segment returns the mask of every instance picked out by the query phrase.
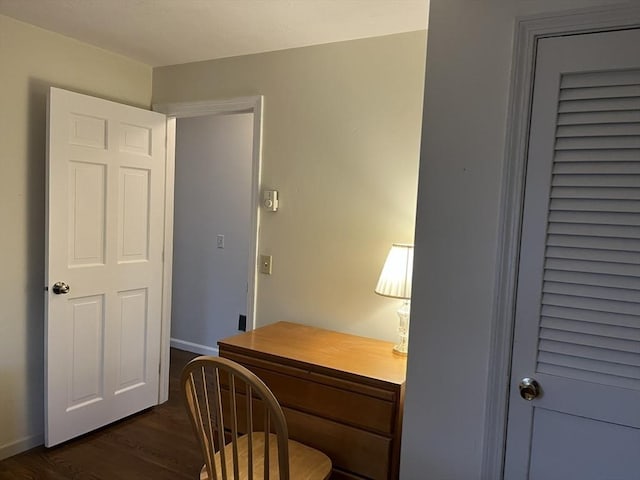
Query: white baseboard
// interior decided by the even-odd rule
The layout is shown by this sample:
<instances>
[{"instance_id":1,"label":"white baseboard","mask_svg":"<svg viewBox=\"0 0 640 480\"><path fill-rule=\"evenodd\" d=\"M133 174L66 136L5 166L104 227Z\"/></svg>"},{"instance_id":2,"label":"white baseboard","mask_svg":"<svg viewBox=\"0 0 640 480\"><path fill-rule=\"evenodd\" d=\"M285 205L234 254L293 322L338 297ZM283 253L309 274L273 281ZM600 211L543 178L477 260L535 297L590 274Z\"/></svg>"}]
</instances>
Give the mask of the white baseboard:
<instances>
[{"instance_id":1,"label":"white baseboard","mask_svg":"<svg viewBox=\"0 0 640 480\"><path fill-rule=\"evenodd\" d=\"M171 347L203 355L218 356L219 352L217 347L211 347L173 338L171 338L170 343Z\"/></svg>"},{"instance_id":2,"label":"white baseboard","mask_svg":"<svg viewBox=\"0 0 640 480\"><path fill-rule=\"evenodd\" d=\"M38 446L43 445L44 441L44 435L40 433L7 443L0 446L0 461ZM218 347L211 347L194 343L173 338L171 338L170 343L171 347L203 355L207 355L218 356Z\"/></svg>"},{"instance_id":3,"label":"white baseboard","mask_svg":"<svg viewBox=\"0 0 640 480\"><path fill-rule=\"evenodd\" d=\"M2 460L41 445L44 443L44 434L35 434L0 446L0 460Z\"/></svg>"}]
</instances>

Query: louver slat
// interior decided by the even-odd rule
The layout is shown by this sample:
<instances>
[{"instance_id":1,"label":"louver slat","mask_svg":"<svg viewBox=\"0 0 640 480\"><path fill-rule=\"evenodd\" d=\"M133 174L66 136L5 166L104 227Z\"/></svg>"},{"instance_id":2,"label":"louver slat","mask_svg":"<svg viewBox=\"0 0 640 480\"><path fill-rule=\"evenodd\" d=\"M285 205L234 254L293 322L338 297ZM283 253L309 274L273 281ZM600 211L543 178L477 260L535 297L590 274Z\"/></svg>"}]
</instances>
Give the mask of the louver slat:
<instances>
[{"instance_id":1,"label":"louver slat","mask_svg":"<svg viewBox=\"0 0 640 480\"><path fill-rule=\"evenodd\" d=\"M553 234L578 235L598 237L626 238L631 239L640 239L640 228L635 226L588 225L580 224L575 224L553 223L548 226L548 233Z\"/></svg>"},{"instance_id":2,"label":"louver slat","mask_svg":"<svg viewBox=\"0 0 640 480\"><path fill-rule=\"evenodd\" d=\"M554 165L553 174L594 175L613 175L620 174L625 175L636 174L640 174L640 165L636 162L584 162L558 163Z\"/></svg>"},{"instance_id":3,"label":"louver slat","mask_svg":"<svg viewBox=\"0 0 640 480\"><path fill-rule=\"evenodd\" d=\"M551 281L584 285L600 286L612 288L618 288L640 290L640 278L637 278L625 276L598 274L575 272L559 271L547 269L544 274L544 281Z\"/></svg>"},{"instance_id":4,"label":"louver slat","mask_svg":"<svg viewBox=\"0 0 640 480\"><path fill-rule=\"evenodd\" d=\"M556 364L574 368L584 368L590 365L597 371L604 373L611 373L616 375L639 379L640 371L640 354L616 351L605 349L594 349L577 345L573 345L569 347L563 344L552 341L543 340L541 343L541 351L545 353L540 358L546 363L555 363L550 360L556 358Z\"/></svg>"},{"instance_id":5,"label":"louver slat","mask_svg":"<svg viewBox=\"0 0 640 480\"><path fill-rule=\"evenodd\" d=\"M640 97L640 85L634 85L606 86L601 87L567 88L562 89L560 95L560 100L592 99L596 98L615 98L636 97Z\"/></svg>"},{"instance_id":6,"label":"louver slat","mask_svg":"<svg viewBox=\"0 0 640 480\"><path fill-rule=\"evenodd\" d=\"M581 369L587 371L630 378L636 380L640 380L640 367L617 362L624 362L625 360L623 356L616 357L616 362L611 362L595 359L581 357L577 357L540 351L539 360L542 363L552 364L565 367Z\"/></svg>"},{"instance_id":7,"label":"louver slat","mask_svg":"<svg viewBox=\"0 0 640 480\"><path fill-rule=\"evenodd\" d=\"M547 247L547 258L565 259L572 260L584 260L598 262L621 263L640 264L640 254L633 252L575 248L553 247Z\"/></svg>"},{"instance_id":8,"label":"louver slat","mask_svg":"<svg viewBox=\"0 0 640 480\"><path fill-rule=\"evenodd\" d=\"M640 135L640 123L621 123L617 124L569 125L561 126L557 127L556 138L571 137L594 137L611 135L615 137L619 136Z\"/></svg>"},{"instance_id":9,"label":"louver slat","mask_svg":"<svg viewBox=\"0 0 640 480\"><path fill-rule=\"evenodd\" d=\"M640 185L640 175L584 175L563 174L559 175L555 175L552 181L552 186L568 186L594 188L621 187L627 187L634 188Z\"/></svg>"},{"instance_id":10,"label":"louver slat","mask_svg":"<svg viewBox=\"0 0 640 480\"><path fill-rule=\"evenodd\" d=\"M584 187L554 187L551 192L551 198L581 198L589 200L592 199L622 199L635 200L640 199L640 189L636 188L624 188Z\"/></svg>"},{"instance_id":11,"label":"louver slat","mask_svg":"<svg viewBox=\"0 0 640 480\"><path fill-rule=\"evenodd\" d=\"M555 151L554 164L559 164L565 162L590 162L594 161L599 162L636 162L640 161L640 149L602 149L590 151L586 150L578 151L567 150L567 151Z\"/></svg>"},{"instance_id":12,"label":"louver slat","mask_svg":"<svg viewBox=\"0 0 640 480\"><path fill-rule=\"evenodd\" d=\"M547 317L542 317L540 326L544 328L597 336L607 336L618 339L640 341L640 329L605 325L598 323L585 322ZM581 351L582 347L571 348L563 344L556 344L555 342L547 341L546 346L542 348L542 341L540 348L546 351L552 351L560 353L565 353ZM633 360L633 364L640 366L640 353L635 353L637 360ZM567 350L561 350L561 348L567 348ZM575 355L574 352L569 354Z\"/></svg>"},{"instance_id":13,"label":"louver slat","mask_svg":"<svg viewBox=\"0 0 640 480\"><path fill-rule=\"evenodd\" d=\"M613 313L625 315L640 316L640 309L638 305L626 302L605 300L601 299L585 298L579 298L549 293L543 294L543 304L553 306L577 309L582 310L590 310L596 312L609 313Z\"/></svg>"},{"instance_id":14,"label":"louver slat","mask_svg":"<svg viewBox=\"0 0 640 480\"><path fill-rule=\"evenodd\" d=\"M585 136L584 137L556 138L556 150L570 150L609 149L614 148L627 149L636 149L640 148L640 137L636 136ZM638 108L640 108L639 102Z\"/></svg>"},{"instance_id":15,"label":"louver slat","mask_svg":"<svg viewBox=\"0 0 640 480\"><path fill-rule=\"evenodd\" d=\"M606 250L640 252L640 240L617 238L596 237L598 236L587 237L576 235L547 235L547 246L558 246L580 248L588 248Z\"/></svg>"},{"instance_id":16,"label":"louver slat","mask_svg":"<svg viewBox=\"0 0 640 480\"><path fill-rule=\"evenodd\" d=\"M582 285L570 283L550 282L548 281L544 283L543 291L550 294L565 295L577 297L585 297L593 299L599 299L624 302L635 303L634 300L637 300L637 296L638 292L633 290L605 287ZM640 305L634 304L639 308Z\"/></svg>"},{"instance_id":17,"label":"louver slat","mask_svg":"<svg viewBox=\"0 0 640 480\"><path fill-rule=\"evenodd\" d=\"M640 390L640 70L629 71L564 74L561 80L558 123L548 217L538 351L538 371L576 379Z\"/></svg>"},{"instance_id":18,"label":"louver slat","mask_svg":"<svg viewBox=\"0 0 640 480\"><path fill-rule=\"evenodd\" d=\"M640 84L640 70L621 70L617 71L611 71L567 74L562 75L560 86L561 90L585 87L607 87L625 85L635 85Z\"/></svg>"},{"instance_id":19,"label":"louver slat","mask_svg":"<svg viewBox=\"0 0 640 480\"><path fill-rule=\"evenodd\" d=\"M640 214L634 213L599 212L583 211L552 211L549 216L549 222L564 224L583 224L606 225L633 226L640 226Z\"/></svg>"},{"instance_id":20,"label":"louver slat","mask_svg":"<svg viewBox=\"0 0 640 480\"><path fill-rule=\"evenodd\" d=\"M636 390L640 390L640 381L608 374L603 374L596 372L564 367L556 365L539 362L537 370L542 373L552 375L608 385Z\"/></svg>"},{"instance_id":21,"label":"louver slat","mask_svg":"<svg viewBox=\"0 0 640 480\"><path fill-rule=\"evenodd\" d=\"M628 110L624 111L582 112L562 113L558 115L557 125L579 125L602 124L629 123L640 122L640 111Z\"/></svg>"},{"instance_id":22,"label":"louver slat","mask_svg":"<svg viewBox=\"0 0 640 480\"><path fill-rule=\"evenodd\" d=\"M562 113L587 112L618 111L632 111L640 108L640 98L636 97L634 98L626 98L622 99L618 98L610 99L599 99L577 100L562 101L557 112Z\"/></svg>"},{"instance_id":23,"label":"louver slat","mask_svg":"<svg viewBox=\"0 0 640 480\"><path fill-rule=\"evenodd\" d=\"M590 322L603 325L609 325L627 327L633 328L637 327L637 318L633 316L608 312L582 310L578 308L568 308L548 305L544 305L542 309L542 317L548 317L586 322Z\"/></svg>"},{"instance_id":24,"label":"louver slat","mask_svg":"<svg viewBox=\"0 0 640 480\"><path fill-rule=\"evenodd\" d=\"M550 206L550 211L588 211L595 212L599 211L620 213L625 212L635 213L640 212L640 201L630 200L592 200L588 199L582 200L560 199L552 199ZM640 252L640 245L637 250Z\"/></svg>"}]
</instances>

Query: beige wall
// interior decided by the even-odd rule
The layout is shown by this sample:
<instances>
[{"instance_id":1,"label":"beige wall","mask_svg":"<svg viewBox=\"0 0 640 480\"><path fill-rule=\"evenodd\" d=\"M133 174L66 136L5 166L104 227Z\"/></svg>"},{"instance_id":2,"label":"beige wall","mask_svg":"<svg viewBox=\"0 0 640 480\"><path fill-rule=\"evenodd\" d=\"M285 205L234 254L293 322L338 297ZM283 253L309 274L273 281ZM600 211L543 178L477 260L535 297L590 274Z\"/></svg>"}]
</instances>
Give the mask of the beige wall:
<instances>
[{"instance_id":1,"label":"beige wall","mask_svg":"<svg viewBox=\"0 0 640 480\"><path fill-rule=\"evenodd\" d=\"M43 427L43 330L45 156L46 98L48 89L51 85L135 105L149 107L151 95L151 67L0 15L0 226L0 458L41 442Z\"/></svg>"},{"instance_id":2,"label":"beige wall","mask_svg":"<svg viewBox=\"0 0 640 480\"><path fill-rule=\"evenodd\" d=\"M377 296L372 292L391 242L413 242L426 38L424 31L153 69L153 103L218 99L264 94L263 186L280 190L281 206L277 213L263 212L259 251L273 256L273 275L258 278L257 323L261 325L284 319L342 331L391 340L396 338L398 301Z\"/></svg>"}]
</instances>

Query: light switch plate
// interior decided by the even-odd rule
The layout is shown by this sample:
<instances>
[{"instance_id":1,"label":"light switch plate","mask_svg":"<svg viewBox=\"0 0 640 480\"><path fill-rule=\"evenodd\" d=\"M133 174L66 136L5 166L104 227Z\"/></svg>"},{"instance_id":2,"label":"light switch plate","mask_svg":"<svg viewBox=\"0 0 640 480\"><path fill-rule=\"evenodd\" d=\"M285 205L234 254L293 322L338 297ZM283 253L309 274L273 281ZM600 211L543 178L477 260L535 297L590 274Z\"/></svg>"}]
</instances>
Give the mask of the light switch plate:
<instances>
[{"instance_id":1,"label":"light switch plate","mask_svg":"<svg viewBox=\"0 0 640 480\"><path fill-rule=\"evenodd\" d=\"M260 272L267 275L271 275L272 273L272 256L270 255L260 255Z\"/></svg>"}]
</instances>

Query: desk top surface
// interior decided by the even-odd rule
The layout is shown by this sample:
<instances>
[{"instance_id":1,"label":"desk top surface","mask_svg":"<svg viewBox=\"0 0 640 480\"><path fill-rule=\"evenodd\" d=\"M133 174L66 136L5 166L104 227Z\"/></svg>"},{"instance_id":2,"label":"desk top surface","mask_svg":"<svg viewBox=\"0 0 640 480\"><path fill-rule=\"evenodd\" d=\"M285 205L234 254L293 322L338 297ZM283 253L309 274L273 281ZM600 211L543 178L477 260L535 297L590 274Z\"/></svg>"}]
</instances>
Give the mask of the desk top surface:
<instances>
[{"instance_id":1,"label":"desk top surface","mask_svg":"<svg viewBox=\"0 0 640 480\"><path fill-rule=\"evenodd\" d=\"M392 353L393 343L287 322L279 322L218 341L221 347L249 350L263 354L292 360L292 361L399 385L405 383L406 371L406 357Z\"/></svg>"}]
</instances>

